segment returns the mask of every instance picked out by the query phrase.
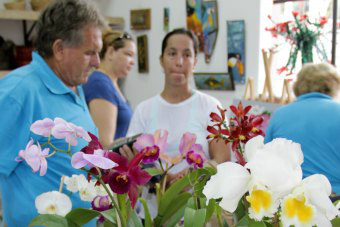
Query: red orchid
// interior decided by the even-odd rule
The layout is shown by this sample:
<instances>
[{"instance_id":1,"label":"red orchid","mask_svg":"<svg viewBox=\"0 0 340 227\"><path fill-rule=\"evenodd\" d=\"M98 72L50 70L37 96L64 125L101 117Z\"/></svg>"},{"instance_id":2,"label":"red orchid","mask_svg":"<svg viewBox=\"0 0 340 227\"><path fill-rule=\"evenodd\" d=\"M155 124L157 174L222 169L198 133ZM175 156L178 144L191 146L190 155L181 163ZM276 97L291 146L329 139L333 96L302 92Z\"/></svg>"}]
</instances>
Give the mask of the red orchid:
<instances>
[{"instance_id":1,"label":"red orchid","mask_svg":"<svg viewBox=\"0 0 340 227\"><path fill-rule=\"evenodd\" d=\"M214 122L219 123L223 123L225 120L225 115L226 109L220 108L222 107L217 106L218 110L220 111L220 115L217 114L213 112L210 115L211 121Z\"/></svg>"},{"instance_id":2,"label":"red orchid","mask_svg":"<svg viewBox=\"0 0 340 227\"><path fill-rule=\"evenodd\" d=\"M103 148L98 139L95 135L89 132L88 133L92 140L90 141L88 145L82 148L81 151L87 154L93 154L95 150L102 149L103 149Z\"/></svg>"},{"instance_id":3,"label":"red orchid","mask_svg":"<svg viewBox=\"0 0 340 227\"><path fill-rule=\"evenodd\" d=\"M127 158L118 154L114 152L109 152L107 156L113 161L118 164L118 166L108 171L104 171L102 178L105 183L108 183L113 192L120 194L128 193L132 208L134 208L138 197L138 186L146 184L152 177L146 171L142 170L139 165L141 161L144 157L144 153L138 153L129 163Z\"/></svg>"},{"instance_id":4,"label":"red orchid","mask_svg":"<svg viewBox=\"0 0 340 227\"><path fill-rule=\"evenodd\" d=\"M232 105L230 108L234 115L235 116L230 118L229 127L228 125L226 129L221 127L225 125L225 122L220 123L213 126L208 126L207 129L211 133L206 139L213 139L220 138L224 139L226 143L232 143L232 149L238 161L241 165L245 165L246 163L241 151L241 144L245 144L249 140L254 137L258 135L264 135L264 132L259 128L263 121L262 117L253 115L247 116L252 106L243 107L242 103L240 102L237 107Z\"/></svg>"}]
</instances>

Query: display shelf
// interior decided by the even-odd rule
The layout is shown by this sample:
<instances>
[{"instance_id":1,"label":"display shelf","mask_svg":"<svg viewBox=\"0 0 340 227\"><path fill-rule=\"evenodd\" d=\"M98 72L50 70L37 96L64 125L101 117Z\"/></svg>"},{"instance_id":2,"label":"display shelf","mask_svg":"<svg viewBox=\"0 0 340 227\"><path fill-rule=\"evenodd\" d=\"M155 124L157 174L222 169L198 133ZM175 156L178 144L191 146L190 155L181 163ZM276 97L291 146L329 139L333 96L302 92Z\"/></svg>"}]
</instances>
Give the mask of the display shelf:
<instances>
[{"instance_id":1,"label":"display shelf","mask_svg":"<svg viewBox=\"0 0 340 227\"><path fill-rule=\"evenodd\" d=\"M0 9L0 19L13 20L21 20L34 21L38 19L40 13L39 11L25 10L6 10L2 9L1 11ZM108 17L105 17L110 26L117 27L123 27L124 25L124 18L120 17L112 17L106 16Z\"/></svg>"}]
</instances>

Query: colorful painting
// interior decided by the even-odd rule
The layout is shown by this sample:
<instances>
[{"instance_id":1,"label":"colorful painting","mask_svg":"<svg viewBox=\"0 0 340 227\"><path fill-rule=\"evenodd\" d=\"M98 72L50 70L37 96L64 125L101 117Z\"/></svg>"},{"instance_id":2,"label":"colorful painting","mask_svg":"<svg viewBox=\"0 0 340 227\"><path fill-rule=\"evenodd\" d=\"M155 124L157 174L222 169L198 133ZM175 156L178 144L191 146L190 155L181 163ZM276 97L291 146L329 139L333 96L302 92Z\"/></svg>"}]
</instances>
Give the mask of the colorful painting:
<instances>
[{"instance_id":1,"label":"colorful painting","mask_svg":"<svg viewBox=\"0 0 340 227\"><path fill-rule=\"evenodd\" d=\"M218 32L218 19L217 6L217 2L215 1L205 1L203 7L204 8L202 21L203 21L203 46L205 58L205 62L209 63L216 43Z\"/></svg>"},{"instance_id":2,"label":"colorful painting","mask_svg":"<svg viewBox=\"0 0 340 227\"><path fill-rule=\"evenodd\" d=\"M171 9L168 8L164 8L164 13L163 24L163 28L165 32L169 32L169 27L170 17L169 19L170 14L169 10Z\"/></svg>"},{"instance_id":3,"label":"colorful painting","mask_svg":"<svg viewBox=\"0 0 340 227\"><path fill-rule=\"evenodd\" d=\"M217 38L218 30L218 17L217 0L186 0L187 19L187 28L193 31L198 38L199 42L199 47L200 51L205 53L205 61L209 64L214 49Z\"/></svg>"},{"instance_id":4,"label":"colorful painting","mask_svg":"<svg viewBox=\"0 0 340 227\"><path fill-rule=\"evenodd\" d=\"M227 49L228 57L227 62L228 70L233 76L235 83L244 84L246 80L245 75L245 25L244 20L238 20L236 21L227 21Z\"/></svg>"},{"instance_id":5,"label":"colorful painting","mask_svg":"<svg viewBox=\"0 0 340 227\"><path fill-rule=\"evenodd\" d=\"M235 90L233 78L231 74L225 73L194 73L194 78L196 86L197 89L206 90Z\"/></svg>"}]
</instances>

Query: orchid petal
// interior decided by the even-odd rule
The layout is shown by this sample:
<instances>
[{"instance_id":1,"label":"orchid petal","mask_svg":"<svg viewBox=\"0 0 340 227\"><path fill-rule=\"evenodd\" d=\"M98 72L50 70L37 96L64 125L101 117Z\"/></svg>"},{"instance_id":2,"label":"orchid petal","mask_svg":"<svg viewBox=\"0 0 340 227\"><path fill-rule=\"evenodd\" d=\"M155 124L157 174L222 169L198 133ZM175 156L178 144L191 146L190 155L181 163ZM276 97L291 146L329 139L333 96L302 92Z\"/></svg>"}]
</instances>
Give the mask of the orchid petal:
<instances>
[{"instance_id":1,"label":"orchid petal","mask_svg":"<svg viewBox=\"0 0 340 227\"><path fill-rule=\"evenodd\" d=\"M39 214L55 214L59 215L64 216L72 209L72 204L70 198L64 194L57 191L50 191L52 192L48 192L38 195L35 200L35 205Z\"/></svg>"},{"instance_id":2,"label":"orchid petal","mask_svg":"<svg viewBox=\"0 0 340 227\"><path fill-rule=\"evenodd\" d=\"M190 149L193 144L195 144L196 140L196 135L192 133L187 132L185 133L184 133L180 141L179 149L181 154L185 155Z\"/></svg>"},{"instance_id":3,"label":"orchid petal","mask_svg":"<svg viewBox=\"0 0 340 227\"><path fill-rule=\"evenodd\" d=\"M154 139L153 135L149 134L144 134L140 136L139 136L133 146L140 152L146 147L151 146L155 145L154 144Z\"/></svg>"},{"instance_id":4,"label":"orchid petal","mask_svg":"<svg viewBox=\"0 0 340 227\"><path fill-rule=\"evenodd\" d=\"M93 165L98 167L102 169L109 169L113 168L117 166L117 164L111 160L100 155L98 155L92 154L94 155L87 154L83 154L83 159L86 160Z\"/></svg>"},{"instance_id":5,"label":"orchid petal","mask_svg":"<svg viewBox=\"0 0 340 227\"><path fill-rule=\"evenodd\" d=\"M235 199L240 199L248 190L248 186L251 178L249 172L242 166L236 163L230 162L225 162L217 166L217 174L213 175L210 179L206 184L203 190L203 194L207 197L207 201L212 198L216 199L221 197L227 201ZM234 212L237 206L237 203L232 203L227 208L229 212ZM231 188L231 184L233 185Z\"/></svg>"},{"instance_id":6,"label":"orchid petal","mask_svg":"<svg viewBox=\"0 0 340 227\"><path fill-rule=\"evenodd\" d=\"M262 149L264 146L264 140L263 136L256 136L248 141L245 145L245 160L248 162L252 159L258 150L258 149Z\"/></svg>"},{"instance_id":7,"label":"orchid petal","mask_svg":"<svg viewBox=\"0 0 340 227\"><path fill-rule=\"evenodd\" d=\"M302 178L302 173L301 166L299 165L293 167L289 167L290 163L286 160L282 160L281 157L274 153L266 152L264 150L260 150L252 160L246 164L246 168L250 169L253 177L258 181L267 186L274 192L280 194L279 196L282 196L288 193L297 185L301 182Z\"/></svg>"},{"instance_id":8,"label":"orchid petal","mask_svg":"<svg viewBox=\"0 0 340 227\"><path fill-rule=\"evenodd\" d=\"M43 157L42 156L40 163L41 163L40 166L40 176L44 176L46 174L47 170L47 162L45 158Z\"/></svg>"},{"instance_id":9,"label":"orchid petal","mask_svg":"<svg viewBox=\"0 0 340 227\"><path fill-rule=\"evenodd\" d=\"M314 204L318 209L321 212L330 220L334 218L338 215L340 214L329 198L329 197L331 193L331 186L329 181L324 175L318 174L314 174L302 180L302 185L304 185L305 189L308 193L308 196L312 204Z\"/></svg>"},{"instance_id":10,"label":"orchid petal","mask_svg":"<svg viewBox=\"0 0 340 227\"><path fill-rule=\"evenodd\" d=\"M72 156L71 163L73 168L78 169L79 169L87 165L88 163L88 161L84 159L83 155L85 154L82 152L77 152Z\"/></svg>"},{"instance_id":11,"label":"orchid petal","mask_svg":"<svg viewBox=\"0 0 340 227\"><path fill-rule=\"evenodd\" d=\"M160 151L160 153L162 153L166 151L167 141L168 135L168 131L166 130L157 130L154 136L154 140L155 144L159 147ZM161 135L162 134L164 135Z\"/></svg>"},{"instance_id":12,"label":"orchid petal","mask_svg":"<svg viewBox=\"0 0 340 227\"><path fill-rule=\"evenodd\" d=\"M41 135L47 137L51 135L52 128L54 127L54 123L51 119L47 118L42 119L44 120L39 120L35 122L31 125L30 130L34 133L38 135Z\"/></svg>"}]
</instances>

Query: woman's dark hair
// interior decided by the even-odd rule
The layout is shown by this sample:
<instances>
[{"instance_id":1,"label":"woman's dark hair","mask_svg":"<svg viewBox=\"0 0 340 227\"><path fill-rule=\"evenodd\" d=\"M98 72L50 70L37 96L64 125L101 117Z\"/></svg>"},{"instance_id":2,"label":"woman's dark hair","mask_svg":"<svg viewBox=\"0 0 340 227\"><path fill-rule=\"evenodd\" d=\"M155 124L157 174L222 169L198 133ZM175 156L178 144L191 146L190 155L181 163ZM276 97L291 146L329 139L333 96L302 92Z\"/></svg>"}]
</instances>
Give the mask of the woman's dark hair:
<instances>
[{"instance_id":1,"label":"woman's dark hair","mask_svg":"<svg viewBox=\"0 0 340 227\"><path fill-rule=\"evenodd\" d=\"M99 55L100 55L100 58L103 59L107 50L109 46L112 46L114 49L115 50L125 47L125 42L126 40L133 41L132 37L126 32L120 32L109 29L104 32L103 33L102 39L103 41L103 47Z\"/></svg>"},{"instance_id":2,"label":"woman's dark hair","mask_svg":"<svg viewBox=\"0 0 340 227\"><path fill-rule=\"evenodd\" d=\"M192 31L182 28L178 28L180 29L176 29L168 33L167 33L162 42L162 48L161 55L162 57L167 46L169 38L174 35L182 34L188 36L193 42L193 46L195 54L195 56L197 55L198 51L198 40L197 38Z\"/></svg>"}]
</instances>

